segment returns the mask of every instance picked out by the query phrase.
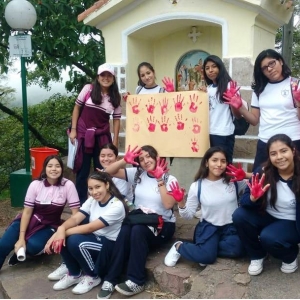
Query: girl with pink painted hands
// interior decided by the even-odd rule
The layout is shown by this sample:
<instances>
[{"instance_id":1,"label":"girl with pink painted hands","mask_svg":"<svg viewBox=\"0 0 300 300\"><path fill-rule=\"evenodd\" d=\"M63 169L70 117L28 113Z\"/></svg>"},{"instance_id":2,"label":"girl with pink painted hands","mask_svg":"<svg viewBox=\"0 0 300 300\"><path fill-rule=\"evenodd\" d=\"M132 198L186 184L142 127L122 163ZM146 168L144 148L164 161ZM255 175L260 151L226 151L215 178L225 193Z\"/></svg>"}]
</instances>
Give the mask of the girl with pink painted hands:
<instances>
[{"instance_id":1,"label":"girl with pink painted hands","mask_svg":"<svg viewBox=\"0 0 300 300\"><path fill-rule=\"evenodd\" d=\"M106 168L106 172L115 177L128 181L134 188L134 203L135 207L143 209L151 210L162 216L164 222L162 230L158 233L154 228L146 225L131 225L123 224L112 254L111 262L107 276L105 276L103 285L98 295L101 299L102 295L110 296L115 289L120 293L124 295L131 296L144 291L146 279L145 266L150 247L156 247L169 241L172 237L175 231L175 217L172 209L176 201L171 193L173 184L177 183L176 177L168 174L167 162L159 157L155 148L149 145L140 147L129 147L123 159L113 163ZM119 280L126 262L128 262L126 281L119 283ZM126 167L126 164L132 164L138 167Z\"/></svg>"},{"instance_id":2,"label":"girl with pink painted hands","mask_svg":"<svg viewBox=\"0 0 300 300\"><path fill-rule=\"evenodd\" d=\"M241 205L233 214L233 222L251 260L248 270L249 275L259 275L263 270L263 264L267 254L269 254L282 261L281 270L284 273L292 273L296 271L298 267L298 262L297 258L299 251L298 245L300 241L300 160L295 145L289 136L283 134L276 134L268 140L267 145L268 159L263 168L257 168L240 201Z\"/></svg>"}]
</instances>

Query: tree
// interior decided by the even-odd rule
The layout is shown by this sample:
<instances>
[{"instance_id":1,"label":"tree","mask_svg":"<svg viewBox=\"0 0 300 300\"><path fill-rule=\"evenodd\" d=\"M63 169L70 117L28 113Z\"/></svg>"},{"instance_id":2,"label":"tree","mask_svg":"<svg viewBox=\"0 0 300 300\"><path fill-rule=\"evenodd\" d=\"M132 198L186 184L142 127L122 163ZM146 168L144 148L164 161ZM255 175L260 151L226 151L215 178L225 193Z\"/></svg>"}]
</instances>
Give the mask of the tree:
<instances>
[{"instance_id":1,"label":"tree","mask_svg":"<svg viewBox=\"0 0 300 300\"><path fill-rule=\"evenodd\" d=\"M66 83L66 90L78 92L86 82L94 78L96 74L97 67L104 62L105 58L104 51L104 41L100 30L77 21L77 15L81 13L94 4L94 0L27 0L36 8L37 14L37 21L32 31L32 45L33 53L32 57L27 59L27 63L33 63L37 67L33 70L28 72L28 83L37 83L41 86L47 88L50 80L57 81L61 80L61 71L69 68L69 74L70 78ZM11 33L10 28L3 17L0 24L0 47L2 48L0 58L0 72L5 74L8 70L9 56L8 39ZM0 14L4 17L4 10L9 0L2 0L0 3Z\"/></svg>"},{"instance_id":2,"label":"tree","mask_svg":"<svg viewBox=\"0 0 300 300\"><path fill-rule=\"evenodd\" d=\"M70 121L70 111L74 105L75 97L73 96L67 97L59 94L55 94L47 100L37 105L28 107L29 125L31 127L30 134L30 141L29 148L36 147L43 145L55 148L59 150L60 154L67 155L67 137L66 130ZM23 131L21 122L16 122L16 118L20 118L22 108L13 108L11 111L10 116L0 119L0 134L1 138L0 143L0 164L1 168L0 177L0 192L4 189L8 187L9 181L9 174L14 171L24 167L24 161L25 157ZM1 98L6 97L7 93L4 92L0 93L0 106L1 104Z\"/></svg>"},{"instance_id":3,"label":"tree","mask_svg":"<svg viewBox=\"0 0 300 300\"><path fill-rule=\"evenodd\" d=\"M280 52L281 52L288 65L291 67L293 77L300 77L300 30L299 21L295 23L294 20L299 20L300 12L300 5L299 0L294 0L294 6L295 4L293 15L289 23L279 28L276 35L275 48Z\"/></svg>"}]
</instances>

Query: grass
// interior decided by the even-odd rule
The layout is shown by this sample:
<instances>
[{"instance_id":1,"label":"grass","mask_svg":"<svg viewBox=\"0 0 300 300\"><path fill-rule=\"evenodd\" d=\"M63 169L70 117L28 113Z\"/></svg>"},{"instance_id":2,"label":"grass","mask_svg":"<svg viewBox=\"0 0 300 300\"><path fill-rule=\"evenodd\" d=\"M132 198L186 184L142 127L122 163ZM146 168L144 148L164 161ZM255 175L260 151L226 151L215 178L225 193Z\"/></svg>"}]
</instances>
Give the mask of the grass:
<instances>
[{"instance_id":1,"label":"grass","mask_svg":"<svg viewBox=\"0 0 300 300\"><path fill-rule=\"evenodd\" d=\"M10 192L8 188L7 190L5 190L1 191L0 196L0 201L3 200L11 199L10 198Z\"/></svg>"}]
</instances>

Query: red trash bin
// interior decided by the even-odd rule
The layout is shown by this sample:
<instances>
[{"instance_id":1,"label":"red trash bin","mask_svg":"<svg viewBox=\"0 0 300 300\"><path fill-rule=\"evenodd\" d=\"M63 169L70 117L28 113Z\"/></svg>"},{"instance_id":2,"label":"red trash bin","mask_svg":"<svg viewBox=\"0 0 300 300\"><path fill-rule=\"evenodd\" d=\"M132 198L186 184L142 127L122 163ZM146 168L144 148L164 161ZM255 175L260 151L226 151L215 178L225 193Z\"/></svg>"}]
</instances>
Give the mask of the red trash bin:
<instances>
[{"instance_id":1,"label":"red trash bin","mask_svg":"<svg viewBox=\"0 0 300 300\"><path fill-rule=\"evenodd\" d=\"M59 151L59 150L53 148L45 147L40 147L38 148L32 148L30 149L31 161L32 179L35 179L39 177L43 167L44 160L50 155L58 155Z\"/></svg>"}]
</instances>

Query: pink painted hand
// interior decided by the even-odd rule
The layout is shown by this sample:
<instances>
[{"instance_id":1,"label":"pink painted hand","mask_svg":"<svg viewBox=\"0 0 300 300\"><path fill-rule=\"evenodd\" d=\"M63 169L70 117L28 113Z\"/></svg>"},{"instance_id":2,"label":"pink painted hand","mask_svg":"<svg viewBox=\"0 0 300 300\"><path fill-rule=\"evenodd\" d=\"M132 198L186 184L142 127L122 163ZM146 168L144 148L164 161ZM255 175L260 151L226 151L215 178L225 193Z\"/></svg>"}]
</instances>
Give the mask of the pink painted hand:
<instances>
[{"instance_id":1,"label":"pink painted hand","mask_svg":"<svg viewBox=\"0 0 300 300\"><path fill-rule=\"evenodd\" d=\"M138 165L138 164L134 159L140 155L141 151L141 149L137 146L131 150L130 151L130 146L129 144L127 151L124 156L124 158L125 162L129 164Z\"/></svg>"},{"instance_id":2,"label":"pink painted hand","mask_svg":"<svg viewBox=\"0 0 300 300\"><path fill-rule=\"evenodd\" d=\"M63 239L57 239L59 240L54 240L51 245L52 248L54 252L55 253L59 254L61 252L62 246L66 245L65 244L65 240Z\"/></svg>"},{"instance_id":3,"label":"pink painted hand","mask_svg":"<svg viewBox=\"0 0 300 300\"><path fill-rule=\"evenodd\" d=\"M170 184L171 192L167 192L167 194L173 197L177 202L181 202L184 198L185 193L185 189L184 188L180 188L179 184L176 180L176 182L173 182Z\"/></svg>"},{"instance_id":4,"label":"pink painted hand","mask_svg":"<svg viewBox=\"0 0 300 300\"><path fill-rule=\"evenodd\" d=\"M260 179L259 178L259 174L258 172L255 176L254 174L252 175L251 184L249 181L247 184L250 190L251 195L254 199L252 200L256 201L257 200L264 195L265 192L269 189L270 185L270 184L263 186L265 178L265 174L264 173Z\"/></svg>"},{"instance_id":5,"label":"pink painted hand","mask_svg":"<svg viewBox=\"0 0 300 300\"><path fill-rule=\"evenodd\" d=\"M296 105L299 106L300 106L300 89L298 88L299 84L299 83L295 84L292 84L292 90L293 98L296 102Z\"/></svg>"},{"instance_id":6,"label":"pink painted hand","mask_svg":"<svg viewBox=\"0 0 300 300\"><path fill-rule=\"evenodd\" d=\"M156 166L155 170L148 171L149 173L157 179L161 179L163 175L169 171L167 168L168 163L164 160L166 159L160 159L162 158L158 157L156 162Z\"/></svg>"},{"instance_id":7,"label":"pink painted hand","mask_svg":"<svg viewBox=\"0 0 300 300\"><path fill-rule=\"evenodd\" d=\"M168 77L164 77L162 80L162 81L164 85L165 90L168 92L174 92L175 90L174 86L174 82L173 79L172 79Z\"/></svg>"},{"instance_id":8,"label":"pink painted hand","mask_svg":"<svg viewBox=\"0 0 300 300\"><path fill-rule=\"evenodd\" d=\"M128 97L130 94L130 92L125 92L122 96L123 100L126 102Z\"/></svg>"},{"instance_id":9,"label":"pink painted hand","mask_svg":"<svg viewBox=\"0 0 300 300\"><path fill-rule=\"evenodd\" d=\"M245 171L241 168L241 164L239 162L237 168L233 165L228 165L226 169L228 171L225 173L233 178L230 181L230 182L241 181L244 179L245 179L246 175Z\"/></svg>"},{"instance_id":10,"label":"pink painted hand","mask_svg":"<svg viewBox=\"0 0 300 300\"><path fill-rule=\"evenodd\" d=\"M237 85L236 81L230 81L230 86L223 94L223 98L225 101L224 103L228 104L234 108L239 109L242 105L242 100L240 95L238 92L240 88L241 87L237 87Z\"/></svg>"}]
</instances>

